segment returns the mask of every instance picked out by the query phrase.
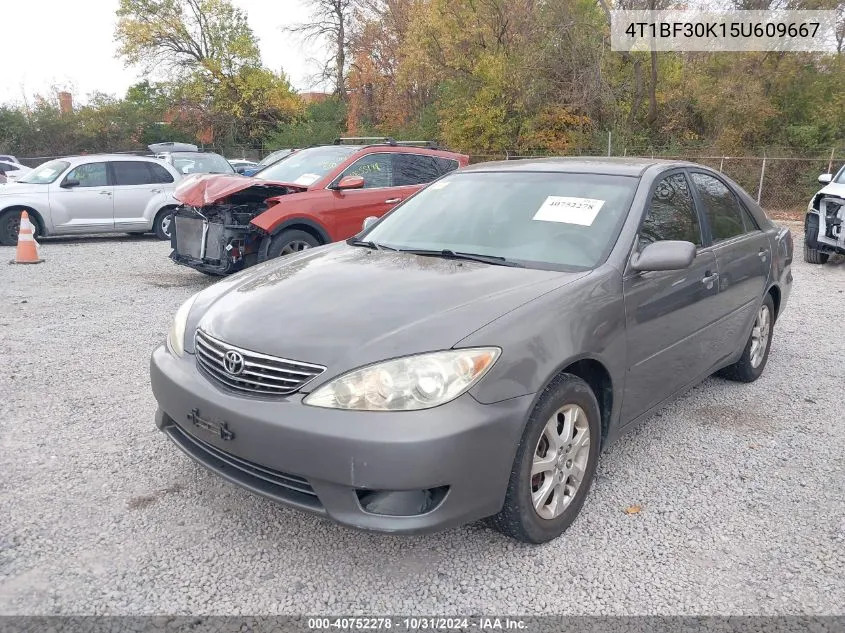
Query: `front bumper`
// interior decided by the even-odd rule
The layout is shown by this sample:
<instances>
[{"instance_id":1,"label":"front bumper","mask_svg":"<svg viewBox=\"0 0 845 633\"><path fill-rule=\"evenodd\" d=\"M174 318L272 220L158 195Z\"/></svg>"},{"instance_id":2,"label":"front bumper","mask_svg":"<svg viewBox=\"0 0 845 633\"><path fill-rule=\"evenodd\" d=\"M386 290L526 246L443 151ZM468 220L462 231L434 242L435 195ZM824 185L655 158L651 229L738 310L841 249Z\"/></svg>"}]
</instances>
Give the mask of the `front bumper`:
<instances>
[{"instance_id":1,"label":"front bumper","mask_svg":"<svg viewBox=\"0 0 845 633\"><path fill-rule=\"evenodd\" d=\"M397 413L345 411L303 406L301 393L280 399L249 398L229 392L199 373L192 353L178 359L162 345L151 356L151 383L159 408L155 423L190 457L229 481L288 506L322 515L353 528L396 533L418 533L438 530L492 515L501 509L513 461L532 400L530 395L483 406L467 393L450 403L430 410ZM395 496L427 491L430 502L421 513L411 510L381 514L384 504L374 511L367 501L373 494Z\"/></svg>"}]
</instances>

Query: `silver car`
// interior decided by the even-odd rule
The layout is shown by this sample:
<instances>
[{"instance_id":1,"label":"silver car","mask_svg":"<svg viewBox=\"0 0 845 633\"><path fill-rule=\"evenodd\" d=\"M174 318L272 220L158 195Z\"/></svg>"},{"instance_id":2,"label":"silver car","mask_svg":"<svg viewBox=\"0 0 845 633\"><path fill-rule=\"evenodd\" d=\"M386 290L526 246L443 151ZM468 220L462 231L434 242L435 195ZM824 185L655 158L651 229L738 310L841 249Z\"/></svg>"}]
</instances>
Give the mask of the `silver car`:
<instances>
[{"instance_id":1,"label":"silver car","mask_svg":"<svg viewBox=\"0 0 845 633\"><path fill-rule=\"evenodd\" d=\"M125 155L91 155L62 158L45 163L21 177L18 181L0 186L0 245L16 245L21 211L27 211L38 236L116 232L125 233L153 232L161 239L170 239L171 212L180 203L172 196L176 183L183 177L173 166L154 158Z\"/></svg>"}]
</instances>

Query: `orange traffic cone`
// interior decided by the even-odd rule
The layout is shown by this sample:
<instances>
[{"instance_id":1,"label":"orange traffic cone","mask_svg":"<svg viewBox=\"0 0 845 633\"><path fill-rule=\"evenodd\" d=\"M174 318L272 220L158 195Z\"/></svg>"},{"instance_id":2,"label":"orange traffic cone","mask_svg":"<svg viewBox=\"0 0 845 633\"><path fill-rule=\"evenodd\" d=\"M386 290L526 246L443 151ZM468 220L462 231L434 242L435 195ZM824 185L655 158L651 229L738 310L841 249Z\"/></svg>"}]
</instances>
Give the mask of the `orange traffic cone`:
<instances>
[{"instance_id":1,"label":"orange traffic cone","mask_svg":"<svg viewBox=\"0 0 845 633\"><path fill-rule=\"evenodd\" d=\"M27 212L23 211L21 215L19 233L15 259L9 263L22 264L35 264L44 261L39 257L38 250L38 243L34 240L33 228Z\"/></svg>"}]
</instances>

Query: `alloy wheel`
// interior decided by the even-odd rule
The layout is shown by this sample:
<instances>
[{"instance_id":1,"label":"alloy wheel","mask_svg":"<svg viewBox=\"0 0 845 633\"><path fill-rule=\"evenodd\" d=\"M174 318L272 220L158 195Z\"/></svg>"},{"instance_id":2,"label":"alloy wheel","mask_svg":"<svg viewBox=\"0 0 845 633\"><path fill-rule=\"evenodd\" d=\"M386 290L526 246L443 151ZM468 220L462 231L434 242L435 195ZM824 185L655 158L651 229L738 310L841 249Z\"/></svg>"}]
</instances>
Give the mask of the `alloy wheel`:
<instances>
[{"instance_id":1,"label":"alloy wheel","mask_svg":"<svg viewBox=\"0 0 845 633\"><path fill-rule=\"evenodd\" d=\"M538 517L549 520L560 516L572 501L581 485L587 468L590 448L590 434L587 414L580 406L568 403L556 411L547 422L538 441L533 457L530 482L532 502Z\"/></svg>"},{"instance_id":2,"label":"alloy wheel","mask_svg":"<svg viewBox=\"0 0 845 633\"><path fill-rule=\"evenodd\" d=\"M768 306L764 304L759 311L753 327L751 336L750 361L753 368L759 367L763 360L769 343L771 328L771 314Z\"/></svg>"},{"instance_id":3,"label":"alloy wheel","mask_svg":"<svg viewBox=\"0 0 845 633\"><path fill-rule=\"evenodd\" d=\"M291 254L305 250L311 248L311 245L304 241L295 240L290 242L281 250L280 255L282 256Z\"/></svg>"}]
</instances>

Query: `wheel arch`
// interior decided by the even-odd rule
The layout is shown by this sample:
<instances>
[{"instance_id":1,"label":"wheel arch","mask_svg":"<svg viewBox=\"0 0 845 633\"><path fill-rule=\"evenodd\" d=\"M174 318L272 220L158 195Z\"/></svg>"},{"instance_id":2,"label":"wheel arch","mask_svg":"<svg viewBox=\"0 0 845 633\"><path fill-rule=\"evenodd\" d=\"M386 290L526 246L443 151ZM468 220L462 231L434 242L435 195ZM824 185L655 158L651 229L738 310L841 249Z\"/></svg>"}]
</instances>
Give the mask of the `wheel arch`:
<instances>
[{"instance_id":1,"label":"wheel arch","mask_svg":"<svg viewBox=\"0 0 845 633\"><path fill-rule=\"evenodd\" d=\"M328 233L324 227L315 221L307 218L298 217L288 219L274 227L270 235L271 238L286 230L302 230L310 234L322 244L327 244L332 241Z\"/></svg>"},{"instance_id":2,"label":"wheel arch","mask_svg":"<svg viewBox=\"0 0 845 633\"><path fill-rule=\"evenodd\" d=\"M771 295L774 306L774 317L773 321L776 322L780 312L781 305L782 295L780 287L776 284L772 284L767 291L767 295Z\"/></svg>"},{"instance_id":3,"label":"wheel arch","mask_svg":"<svg viewBox=\"0 0 845 633\"><path fill-rule=\"evenodd\" d=\"M617 400L614 395L614 384L610 372L605 364L593 356L583 355L568 359L556 368L546 380L537 392L528 412L529 418L540 399L552 383L564 374L570 374L579 377L589 385L597 400L601 416L602 444L608 436L613 417L613 408Z\"/></svg>"},{"instance_id":4,"label":"wheel arch","mask_svg":"<svg viewBox=\"0 0 845 633\"><path fill-rule=\"evenodd\" d=\"M23 204L14 204L0 209L0 217L10 211L20 211L18 212L26 211L32 220L33 218L38 225L36 233L39 235L47 235L47 230L46 225L42 215L36 210L30 206Z\"/></svg>"}]
</instances>

